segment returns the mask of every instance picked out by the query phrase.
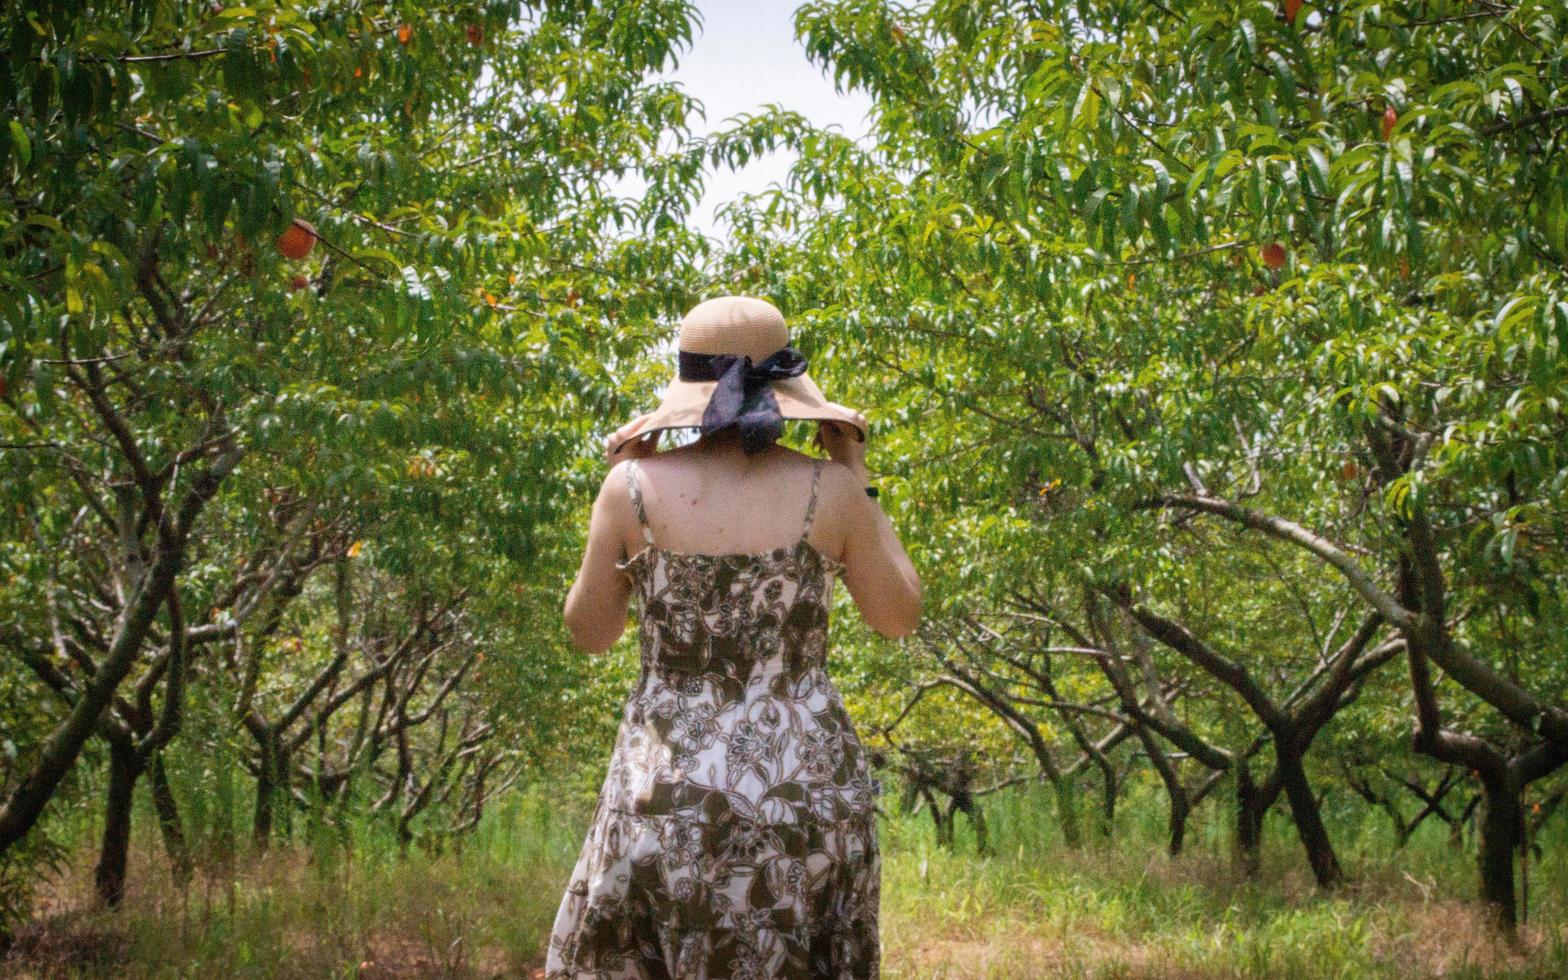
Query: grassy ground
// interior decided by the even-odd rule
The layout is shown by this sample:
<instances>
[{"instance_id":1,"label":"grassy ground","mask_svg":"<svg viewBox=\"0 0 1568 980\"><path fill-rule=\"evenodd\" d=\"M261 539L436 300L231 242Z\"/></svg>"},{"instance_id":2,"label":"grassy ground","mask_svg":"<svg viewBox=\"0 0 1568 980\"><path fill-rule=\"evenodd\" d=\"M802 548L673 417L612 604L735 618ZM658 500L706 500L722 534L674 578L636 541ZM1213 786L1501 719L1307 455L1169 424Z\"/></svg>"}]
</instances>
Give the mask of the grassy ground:
<instances>
[{"instance_id":1,"label":"grassy ground","mask_svg":"<svg viewBox=\"0 0 1568 980\"><path fill-rule=\"evenodd\" d=\"M1163 856L1158 802L1124 808L1114 844L1093 843L1077 852L1061 847L1045 796L1028 791L986 801L997 853L977 860L965 826L955 855L934 846L928 821L893 815L883 822L883 975L890 978L1182 977L1568 977L1568 846L1558 839L1530 869L1530 920L1513 947L1489 939L1473 902L1473 864L1468 852L1454 851L1436 825L1395 855L1375 816L1339 815L1333 829L1353 884L1329 898L1315 893L1285 822L1271 823L1262 875L1251 885L1232 878L1218 809L1196 825L1188 854L1174 860ZM322 840L280 847L225 872L204 873L186 890L173 889L152 839L140 843L124 908L110 913L90 907L91 853L45 890L37 918L0 969L5 976L226 977L269 978L531 977L542 964L541 949L585 825L586 814L542 795L521 798L487 823L461 852L398 859L377 832L359 830L350 861Z\"/></svg>"}]
</instances>

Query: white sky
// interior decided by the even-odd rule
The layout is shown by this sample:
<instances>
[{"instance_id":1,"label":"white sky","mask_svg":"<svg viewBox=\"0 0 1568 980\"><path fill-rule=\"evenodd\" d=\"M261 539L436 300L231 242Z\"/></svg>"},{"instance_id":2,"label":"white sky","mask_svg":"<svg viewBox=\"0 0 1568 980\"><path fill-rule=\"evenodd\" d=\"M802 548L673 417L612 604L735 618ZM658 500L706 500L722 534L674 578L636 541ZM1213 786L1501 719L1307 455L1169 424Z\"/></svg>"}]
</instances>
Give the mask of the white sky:
<instances>
[{"instance_id":1,"label":"white sky","mask_svg":"<svg viewBox=\"0 0 1568 980\"><path fill-rule=\"evenodd\" d=\"M836 125L847 135L858 140L867 132L870 101L862 92L836 94L831 77L810 62L794 36L793 17L797 0L695 0L702 17L695 29L691 48L680 55L678 67L665 75L700 103L706 117L692 117L694 136L725 128L725 120L739 113L756 113L770 102L799 113L821 128ZM692 226L721 241L726 235L713 213L719 205L744 193L755 193L784 181L795 154L773 153L753 160L738 172L722 168L708 175L706 193L690 217ZM615 187L617 194L640 195L641 181L627 180Z\"/></svg>"}]
</instances>

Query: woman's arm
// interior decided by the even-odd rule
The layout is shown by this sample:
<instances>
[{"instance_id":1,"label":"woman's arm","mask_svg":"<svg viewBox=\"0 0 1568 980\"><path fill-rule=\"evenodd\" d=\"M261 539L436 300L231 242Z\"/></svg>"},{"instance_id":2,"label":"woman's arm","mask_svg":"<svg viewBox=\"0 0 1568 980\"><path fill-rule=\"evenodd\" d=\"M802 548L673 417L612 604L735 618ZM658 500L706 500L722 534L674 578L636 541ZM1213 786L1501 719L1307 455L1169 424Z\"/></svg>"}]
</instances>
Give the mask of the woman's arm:
<instances>
[{"instance_id":1,"label":"woman's arm","mask_svg":"<svg viewBox=\"0 0 1568 980\"><path fill-rule=\"evenodd\" d=\"M567 595L563 616L575 646L589 653L601 653L609 649L625 630L628 620L630 582L616 566L624 555L625 530L623 523L632 506L626 482L625 461L612 467L600 489L592 510L585 551L577 577Z\"/></svg>"},{"instance_id":2,"label":"woman's arm","mask_svg":"<svg viewBox=\"0 0 1568 980\"><path fill-rule=\"evenodd\" d=\"M864 461L865 444L856 440L846 427L826 422L820 429L821 443L838 466L827 467L829 493L847 513L843 580L864 620L876 631L893 639L910 634L919 625L922 605L922 590L919 577L890 521L876 501L864 494L870 478Z\"/></svg>"}]
</instances>

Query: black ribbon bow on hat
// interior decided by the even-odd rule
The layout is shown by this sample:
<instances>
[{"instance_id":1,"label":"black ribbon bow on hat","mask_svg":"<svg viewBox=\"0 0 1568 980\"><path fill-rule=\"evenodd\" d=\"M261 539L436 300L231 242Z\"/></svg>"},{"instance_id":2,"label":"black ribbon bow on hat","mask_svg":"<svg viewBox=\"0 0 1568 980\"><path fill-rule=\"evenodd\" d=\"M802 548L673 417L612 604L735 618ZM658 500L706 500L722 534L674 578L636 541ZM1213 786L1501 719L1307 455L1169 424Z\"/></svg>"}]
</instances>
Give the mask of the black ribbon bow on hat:
<instances>
[{"instance_id":1,"label":"black ribbon bow on hat","mask_svg":"<svg viewBox=\"0 0 1568 980\"><path fill-rule=\"evenodd\" d=\"M778 439L783 430L783 419L771 386L775 381L804 374L807 364L804 355L786 345L755 364L749 355L706 354L684 351L678 353L680 379L691 381L717 380L718 384L705 408L700 428L704 435L736 425L740 428L743 450L749 454L761 451Z\"/></svg>"}]
</instances>

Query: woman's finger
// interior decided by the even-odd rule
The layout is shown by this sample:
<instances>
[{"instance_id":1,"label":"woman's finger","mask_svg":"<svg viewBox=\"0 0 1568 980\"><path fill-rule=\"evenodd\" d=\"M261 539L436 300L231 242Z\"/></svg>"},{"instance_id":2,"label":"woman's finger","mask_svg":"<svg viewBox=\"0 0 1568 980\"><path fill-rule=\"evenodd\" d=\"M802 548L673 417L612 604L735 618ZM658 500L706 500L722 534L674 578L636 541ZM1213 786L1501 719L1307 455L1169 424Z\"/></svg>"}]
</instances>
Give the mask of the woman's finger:
<instances>
[{"instance_id":1,"label":"woman's finger","mask_svg":"<svg viewBox=\"0 0 1568 980\"><path fill-rule=\"evenodd\" d=\"M849 415L860 427L864 428L867 424L866 416L861 412L838 403L828 402L827 404Z\"/></svg>"},{"instance_id":2,"label":"woman's finger","mask_svg":"<svg viewBox=\"0 0 1568 980\"><path fill-rule=\"evenodd\" d=\"M645 413L633 419L616 430L606 438L605 443L607 455L614 457L621 451L623 444L639 431L642 426L651 418L652 413Z\"/></svg>"},{"instance_id":3,"label":"woman's finger","mask_svg":"<svg viewBox=\"0 0 1568 980\"><path fill-rule=\"evenodd\" d=\"M652 413L646 413L636 417L617 429L613 435L619 441L623 441L641 429L650 417Z\"/></svg>"}]
</instances>

